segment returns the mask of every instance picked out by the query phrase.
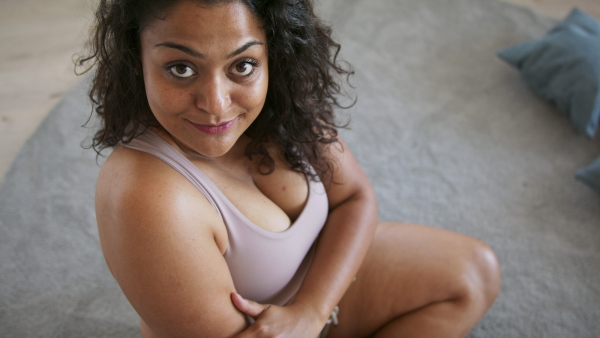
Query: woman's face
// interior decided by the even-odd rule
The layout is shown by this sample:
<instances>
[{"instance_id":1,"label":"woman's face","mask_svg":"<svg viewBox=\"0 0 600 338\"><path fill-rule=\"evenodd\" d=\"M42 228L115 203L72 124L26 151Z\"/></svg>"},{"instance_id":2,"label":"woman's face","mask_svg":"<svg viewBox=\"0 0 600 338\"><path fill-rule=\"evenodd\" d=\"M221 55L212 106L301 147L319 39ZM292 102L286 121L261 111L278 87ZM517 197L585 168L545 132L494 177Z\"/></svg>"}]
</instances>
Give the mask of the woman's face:
<instances>
[{"instance_id":1,"label":"woman's face","mask_svg":"<svg viewBox=\"0 0 600 338\"><path fill-rule=\"evenodd\" d=\"M266 97L268 82L268 57L266 35L260 21L245 6L237 1L213 6L202 6L189 1L183 1L168 11L164 20L156 19L141 31L141 51L144 82L150 108L158 121L180 146L205 157L218 157L227 153L258 115L263 107Z\"/></svg>"}]
</instances>

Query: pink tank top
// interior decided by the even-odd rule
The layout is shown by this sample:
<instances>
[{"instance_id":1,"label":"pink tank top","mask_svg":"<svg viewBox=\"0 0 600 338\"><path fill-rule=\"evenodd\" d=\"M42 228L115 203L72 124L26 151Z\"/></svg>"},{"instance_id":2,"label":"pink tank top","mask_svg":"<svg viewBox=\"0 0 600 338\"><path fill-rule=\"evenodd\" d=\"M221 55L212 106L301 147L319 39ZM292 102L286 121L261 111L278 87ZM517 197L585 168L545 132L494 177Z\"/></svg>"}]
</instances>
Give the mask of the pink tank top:
<instances>
[{"instance_id":1,"label":"pink tank top","mask_svg":"<svg viewBox=\"0 0 600 338\"><path fill-rule=\"evenodd\" d=\"M263 229L249 221L203 173L182 154L154 133L149 130L124 146L145 152L158 158L183 175L202 192L220 215L227 229L229 241L224 257L228 265L237 292L245 298L262 303L284 305L290 302L297 292L311 263L314 252L314 244L328 216L328 199L322 182L309 181L309 196L303 211L294 223L283 232L271 232Z\"/></svg>"}]
</instances>

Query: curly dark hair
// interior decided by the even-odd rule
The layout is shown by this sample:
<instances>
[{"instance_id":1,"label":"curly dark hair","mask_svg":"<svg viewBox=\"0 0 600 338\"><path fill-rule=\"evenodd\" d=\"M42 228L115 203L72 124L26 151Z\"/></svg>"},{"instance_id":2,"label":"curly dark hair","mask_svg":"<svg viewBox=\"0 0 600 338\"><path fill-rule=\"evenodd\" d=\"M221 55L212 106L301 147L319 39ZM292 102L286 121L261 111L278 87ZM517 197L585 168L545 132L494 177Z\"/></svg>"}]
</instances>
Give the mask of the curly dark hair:
<instances>
[{"instance_id":1,"label":"curly dark hair","mask_svg":"<svg viewBox=\"0 0 600 338\"><path fill-rule=\"evenodd\" d=\"M96 15L96 25L92 31L90 55L79 59L78 66L94 62L87 70L96 67L92 85L89 95L101 120L101 126L94 136L92 146L99 155L103 149L114 147L121 143L127 143L150 127L159 125L149 107L142 76L140 33L150 21L160 19L173 6L182 1L196 1L208 5L213 5L223 2L240 1L263 22L268 42L269 82L265 104L260 114L246 132L252 139L246 150L247 157L260 156L260 172L266 175L274 170L274 162L266 148L267 143L278 146L292 169L316 180L326 180L331 178L334 163L324 155L330 145L338 141L337 128L344 127L337 124L334 117L334 108L346 108L337 99L343 93L340 78L348 79L353 72L347 64L338 61L340 45L331 39L331 28L315 15L312 0L100 0Z\"/></svg>"}]
</instances>

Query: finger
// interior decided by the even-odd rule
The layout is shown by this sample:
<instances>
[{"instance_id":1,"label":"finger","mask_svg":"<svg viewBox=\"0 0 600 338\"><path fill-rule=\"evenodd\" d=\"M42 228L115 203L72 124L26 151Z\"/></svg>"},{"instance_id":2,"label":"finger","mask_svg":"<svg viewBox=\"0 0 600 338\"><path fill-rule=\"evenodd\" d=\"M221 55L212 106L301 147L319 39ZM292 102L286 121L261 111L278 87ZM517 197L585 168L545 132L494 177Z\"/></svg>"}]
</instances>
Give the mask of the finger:
<instances>
[{"instance_id":1,"label":"finger","mask_svg":"<svg viewBox=\"0 0 600 338\"><path fill-rule=\"evenodd\" d=\"M244 299L242 296L235 292L231 292L231 298L233 303L238 310L251 317L257 319L260 314L268 308L268 305L264 305L259 303Z\"/></svg>"}]
</instances>

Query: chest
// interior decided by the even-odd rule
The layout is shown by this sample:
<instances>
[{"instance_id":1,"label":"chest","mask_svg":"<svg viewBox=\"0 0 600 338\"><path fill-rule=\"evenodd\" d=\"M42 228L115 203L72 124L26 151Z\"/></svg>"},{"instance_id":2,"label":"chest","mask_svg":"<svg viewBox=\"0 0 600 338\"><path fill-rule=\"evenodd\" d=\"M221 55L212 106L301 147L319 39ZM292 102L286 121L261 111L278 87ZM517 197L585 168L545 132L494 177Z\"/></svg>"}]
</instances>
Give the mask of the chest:
<instances>
[{"instance_id":1,"label":"chest","mask_svg":"<svg viewBox=\"0 0 600 338\"><path fill-rule=\"evenodd\" d=\"M308 199L309 191L308 183L304 175L293 171L284 163L276 160L274 172L264 175L258 172L256 164L248 160L231 164L223 168L208 167L201 164L196 164L240 212L254 224L270 232L280 232L288 229L304 209Z\"/></svg>"}]
</instances>

